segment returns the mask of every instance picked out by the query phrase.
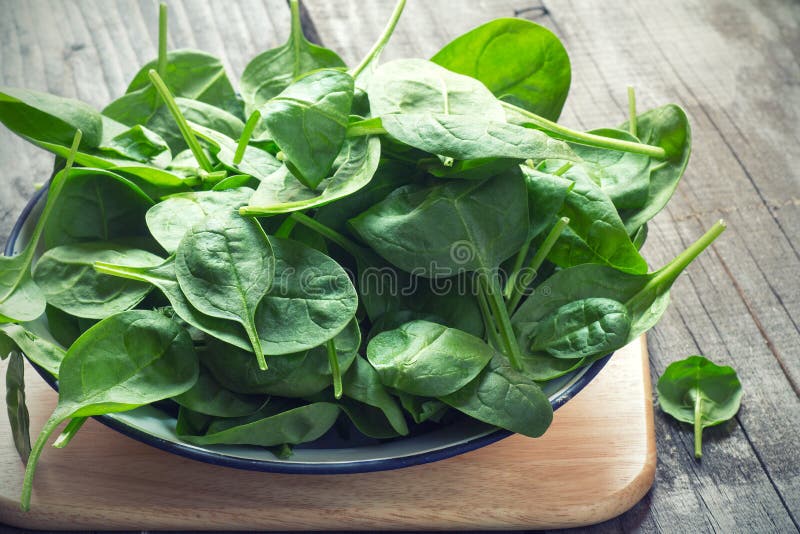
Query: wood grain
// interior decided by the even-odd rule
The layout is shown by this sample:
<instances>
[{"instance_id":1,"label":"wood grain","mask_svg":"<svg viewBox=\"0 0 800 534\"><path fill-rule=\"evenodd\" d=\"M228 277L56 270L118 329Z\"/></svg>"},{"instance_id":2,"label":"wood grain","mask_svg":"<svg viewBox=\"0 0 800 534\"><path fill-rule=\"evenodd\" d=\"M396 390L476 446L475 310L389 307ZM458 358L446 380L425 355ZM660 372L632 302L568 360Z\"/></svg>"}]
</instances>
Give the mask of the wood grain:
<instances>
[{"instance_id":1,"label":"wood grain","mask_svg":"<svg viewBox=\"0 0 800 534\"><path fill-rule=\"evenodd\" d=\"M741 412L731 424L707 430L704 460L698 464L692 457L692 432L655 410L659 461L654 489L626 515L593 528L592 532L672 532L677 526L692 532L788 532L800 530L800 442L796 438L800 422L800 284L796 283L800 266L800 178L796 162L800 160L800 4L794 0L686 0L625 2L621 0L411 0L384 57L430 56L452 37L494 17L519 15L550 27L564 40L573 62L573 86L562 119L565 124L585 129L617 124L625 117L625 85L635 84L641 109L675 101L687 108L692 122L695 149L687 173L668 209L654 220L644 253L654 267L664 263L721 216L729 220L729 231L674 285L671 309L649 337L652 377L657 377L670 362L698 352L738 370L746 391ZM147 0L0 0L0 85L20 86L83 98L99 109L122 91L137 68L156 54L155 4ZM173 0L171 5L170 38L173 47L198 47L220 55L235 80L252 55L284 40L288 32L285 0ZM305 0L305 5L321 41L338 50L352 65L368 50L391 12L393 0ZM0 128L0 238L5 236L37 183L47 178L53 159Z\"/></svg>"},{"instance_id":2,"label":"wood grain","mask_svg":"<svg viewBox=\"0 0 800 534\"><path fill-rule=\"evenodd\" d=\"M543 438L531 439L516 435L488 447L440 462L393 471L352 475L282 475L241 471L188 460L138 443L91 420L64 450L45 450L36 474L31 512L20 513L18 501L23 469L6 426L0 427L0 523L40 529L186 529L249 530L344 529L373 530L386 529L549 528L593 524L621 514L642 498L654 479L656 457L646 345L643 337L617 353L589 386L556 412L554 423ZM57 396L30 367L26 376L33 429L39 429L53 409Z\"/></svg>"}]
</instances>

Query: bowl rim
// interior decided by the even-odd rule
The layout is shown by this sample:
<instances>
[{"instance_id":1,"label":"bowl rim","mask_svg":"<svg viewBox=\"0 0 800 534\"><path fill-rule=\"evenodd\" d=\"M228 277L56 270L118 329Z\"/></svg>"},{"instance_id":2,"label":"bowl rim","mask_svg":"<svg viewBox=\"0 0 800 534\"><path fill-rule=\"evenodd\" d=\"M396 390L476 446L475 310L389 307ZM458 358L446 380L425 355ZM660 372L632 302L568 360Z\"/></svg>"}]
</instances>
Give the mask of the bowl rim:
<instances>
[{"instance_id":1,"label":"bowl rim","mask_svg":"<svg viewBox=\"0 0 800 534\"><path fill-rule=\"evenodd\" d=\"M233 456L187 444L173 442L148 433L107 415L92 417L102 424L128 437L155 448L187 458L215 465L245 470L289 474L314 474L318 475L349 474L392 470L439 461L478 449L497 442L513 435L511 431L500 429L463 442L424 452L389 458L323 463L274 461ZM613 352L592 363L577 380L570 384L551 401L554 412L585 388L607 364ZM33 211L49 190L49 181L33 195L24 207L12 228L3 251L4 256L13 256L16 243ZM58 393L57 381L45 370L28 360L40 376Z\"/></svg>"}]
</instances>

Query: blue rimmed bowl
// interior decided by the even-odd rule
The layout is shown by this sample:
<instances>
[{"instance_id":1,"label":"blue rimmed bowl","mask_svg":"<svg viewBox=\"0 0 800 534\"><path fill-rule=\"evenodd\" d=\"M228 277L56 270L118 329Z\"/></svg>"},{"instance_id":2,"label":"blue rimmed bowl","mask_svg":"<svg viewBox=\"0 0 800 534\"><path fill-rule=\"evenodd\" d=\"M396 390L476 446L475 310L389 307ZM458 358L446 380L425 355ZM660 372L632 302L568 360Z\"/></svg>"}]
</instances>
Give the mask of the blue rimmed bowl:
<instances>
[{"instance_id":1,"label":"blue rimmed bowl","mask_svg":"<svg viewBox=\"0 0 800 534\"><path fill-rule=\"evenodd\" d=\"M217 465L250 470L299 474L338 474L389 470L441 460L489 445L509 436L513 433L465 417L445 426L432 426L408 437L380 441L367 438L355 432L343 432L332 431L313 443L296 446L291 458L281 459L262 447L225 445L209 446L197 446L181 442L175 432L176 419L173 412L164 407L145 406L128 412L95 417L103 424L131 438L172 453ZM588 366L549 382L543 386L555 411L589 384L609 360L610 355ZM5 249L5 255L11 255L21 250L29 240L32 230L44 204L47 189L41 189L28 203L13 228ZM33 331L55 342L49 334L46 318L42 317L29 326ZM45 371L37 368L40 375L57 391L57 384L54 378Z\"/></svg>"}]
</instances>

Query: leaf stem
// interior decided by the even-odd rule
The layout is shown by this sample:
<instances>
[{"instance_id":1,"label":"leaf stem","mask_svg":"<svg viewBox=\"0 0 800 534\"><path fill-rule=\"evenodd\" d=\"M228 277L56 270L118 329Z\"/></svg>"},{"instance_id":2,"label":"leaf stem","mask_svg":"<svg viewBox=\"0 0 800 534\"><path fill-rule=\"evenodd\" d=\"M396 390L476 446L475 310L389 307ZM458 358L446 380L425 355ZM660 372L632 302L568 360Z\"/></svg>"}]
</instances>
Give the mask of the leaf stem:
<instances>
[{"instance_id":1,"label":"leaf stem","mask_svg":"<svg viewBox=\"0 0 800 534\"><path fill-rule=\"evenodd\" d=\"M281 224L275 232L275 237L284 238L289 238L293 229L297 225L297 220L291 217L287 217Z\"/></svg>"},{"instance_id":2,"label":"leaf stem","mask_svg":"<svg viewBox=\"0 0 800 534\"><path fill-rule=\"evenodd\" d=\"M333 242L352 255L358 258L363 254L360 246L340 233L304 214L299 212L293 212L290 217L299 223L315 231L327 239Z\"/></svg>"},{"instance_id":3,"label":"leaf stem","mask_svg":"<svg viewBox=\"0 0 800 534\"><path fill-rule=\"evenodd\" d=\"M666 158L666 151L661 147L611 138L585 132L576 131L558 124L512 104L501 101L502 106L508 110L523 116L531 124L555 137L568 141L589 146L642 154L662 160Z\"/></svg>"},{"instance_id":4,"label":"leaf stem","mask_svg":"<svg viewBox=\"0 0 800 534\"><path fill-rule=\"evenodd\" d=\"M383 127L379 117L372 118L351 123L348 127L346 134L347 137L357 137L371 135L384 135L388 132Z\"/></svg>"},{"instance_id":5,"label":"leaf stem","mask_svg":"<svg viewBox=\"0 0 800 534\"><path fill-rule=\"evenodd\" d=\"M684 269L704 250L725 230L727 226L724 220L720 219L708 231L665 266L658 270L652 278L632 297L625 304L630 308L635 306L639 300L648 298L648 294L653 290L673 282Z\"/></svg>"},{"instance_id":6,"label":"leaf stem","mask_svg":"<svg viewBox=\"0 0 800 534\"><path fill-rule=\"evenodd\" d=\"M406 0L398 0L390 19L377 41L358 66L351 71L352 78L357 78L372 61L377 57L388 42L397 24L405 6Z\"/></svg>"},{"instance_id":7,"label":"leaf stem","mask_svg":"<svg viewBox=\"0 0 800 534\"><path fill-rule=\"evenodd\" d=\"M699 460L702 456L702 425L701 402L701 395L696 391L694 405L694 444L695 458Z\"/></svg>"},{"instance_id":8,"label":"leaf stem","mask_svg":"<svg viewBox=\"0 0 800 534\"><path fill-rule=\"evenodd\" d=\"M251 318L243 325L248 336L258 363L259 369L263 371L267 371L268 367L262 347L260 337L256 328L254 319Z\"/></svg>"},{"instance_id":9,"label":"leaf stem","mask_svg":"<svg viewBox=\"0 0 800 534\"><path fill-rule=\"evenodd\" d=\"M173 96L162 79L155 70L151 69L148 74L151 81L173 117L183 137L201 168L207 172L212 172L213 168L205 153L199 143L196 137L179 108Z\"/></svg>"},{"instance_id":10,"label":"leaf stem","mask_svg":"<svg viewBox=\"0 0 800 534\"><path fill-rule=\"evenodd\" d=\"M255 110L248 119L238 142L236 151L234 157L233 162L236 166L242 161L247 147L252 136L254 130L261 118L261 113L257 110Z\"/></svg>"},{"instance_id":11,"label":"leaf stem","mask_svg":"<svg viewBox=\"0 0 800 534\"><path fill-rule=\"evenodd\" d=\"M20 498L20 509L25 512L29 511L34 473L43 449L49 438L61 422L65 419L59 412L57 407L55 411L44 425L35 443L32 448L26 467Z\"/></svg>"},{"instance_id":12,"label":"leaf stem","mask_svg":"<svg viewBox=\"0 0 800 534\"><path fill-rule=\"evenodd\" d=\"M635 91L633 86L628 86L627 91L628 97L629 119L629 131L632 136L636 137L638 128L637 123L637 117L636 104Z\"/></svg>"},{"instance_id":13,"label":"leaf stem","mask_svg":"<svg viewBox=\"0 0 800 534\"><path fill-rule=\"evenodd\" d=\"M61 433L54 442L52 447L58 448L62 448L66 447L86 421L88 417L78 417L70 420Z\"/></svg>"},{"instance_id":14,"label":"leaf stem","mask_svg":"<svg viewBox=\"0 0 800 534\"><path fill-rule=\"evenodd\" d=\"M333 338L326 342L329 363L333 378L334 396L337 400L341 398L343 392L342 379L338 361L337 352Z\"/></svg>"},{"instance_id":15,"label":"leaf stem","mask_svg":"<svg viewBox=\"0 0 800 534\"><path fill-rule=\"evenodd\" d=\"M511 295L508 299L507 307L508 313L513 313L518 306L523 295L535 278L536 274L558 239L569 224L569 218L563 217L557 221L544 240L529 263L526 271L522 273L512 286L512 291Z\"/></svg>"},{"instance_id":16,"label":"leaf stem","mask_svg":"<svg viewBox=\"0 0 800 534\"><path fill-rule=\"evenodd\" d=\"M494 347L500 350L503 346L496 328L494 322L487 298L485 294L481 289L477 293L477 299L483 320L488 342Z\"/></svg>"},{"instance_id":17,"label":"leaf stem","mask_svg":"<svg viewBox=\"0 0 800 534\"><path fill-rule=\"evenodd\" d=\"M505 349L505 353L513 367L518 370L521 370L521 352L512 328L506 307L502 297L496 277L494 275L481 273L478 278L479 282L483 284L483 289L494 319L494 321L499 331L499 337Z\"/></svg>"},{"instance_id":18,"label":"leaf stem","mask_svg":"<svg viewBox=\"0 0 800 534\"><path fill-rule=\"evenodd\" d=\"M167 56L167 51L168 17L167 19L168 11L167 5L165 2L161 2L159 6L159 32L158 49L157 72L162 78L166 77L166 73L168 61Z\"/></svg>"}]
</instances>

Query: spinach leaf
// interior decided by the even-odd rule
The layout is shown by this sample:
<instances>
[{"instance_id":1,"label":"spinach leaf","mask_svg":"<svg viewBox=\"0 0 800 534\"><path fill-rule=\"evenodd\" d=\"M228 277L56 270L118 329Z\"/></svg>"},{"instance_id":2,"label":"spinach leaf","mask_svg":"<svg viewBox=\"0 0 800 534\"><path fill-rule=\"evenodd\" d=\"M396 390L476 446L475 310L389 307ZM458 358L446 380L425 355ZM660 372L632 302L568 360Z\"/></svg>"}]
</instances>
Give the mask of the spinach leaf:
<instances>
[{"instance_id":1,"label":"spinach leaf","mask_svg":"<svg viewBox=\"0 0 800 534\"><path fill-rule=\"evenodd\" d=\"M402 412L396 401L388 392L381 382L379 374L363 357L357 356L354 363L343 377L343 390L346 397L380 410L388 421L395 432L400 435L407 435L409 430Z\"/></svg>"},{"instance_id":2,"label":"spinach leaf","mask_svg":"<svg viewBox=\"0 0 800 534\"><path fill-rule=\"evenodd\" d=\"M305 397L316 394L330 386L332 382L332 375L326 347L322 345L297 353L271 356L269 369L265 371L259 369L251 354L235 347L212 340L209 345L209 350L201 353L203 362L219 382L228 389L244 394L266 394L297 398ZM346 373L354 361L361 342L360 331L357 322L353 320L334 339L339 368L342 373Z\"/></svg>"},{"instance_id":3,"label":"spinach leaf","mask_svg":"<svg viewBox=\"0 0 800 534\"><path fill-rule=\"evenodd\" d=\"M256 414L243 418L226 418L213 421L204 435L186 433L190 428L182 422L184 409L179 416L177 429L180 439L196 445L224 444L248 444L268 447L285 444L297 444L315 440L320 437L332 427L339 415L340 409L335 403L319 402L277 411L271 402Z\"/></svg>"},{"instance_id":4,"label":"spinach leaf","mask_svg":"<svg viewBox=\"0 0 800 534\"><path fill-rule=\"evenodd\" d=\"M505 100L552 120L557 119L565 102L571 81L571 71L569 57L560 40L549 30L535 23L517 18L501 18L482 25L456 38L436 54L431 61L455 72L475 78L481 82L500 99Z\"/></svg>"},{"instance_id":5,"label":"spinach leaf","mask_svg":"<svg viewBox=\"0 0 800 534\"><path fill-rule=\"evenodd\" d=\"M659 403L663 411L682 422L694 423L695 458L702 458L702 429L720 424L734 417L740 408L742 389L736 371L728 366L719 366L702 356L696 355L670 364L659 379L657 386Z\"/></svg>"},{"instance_id":6,"label":"spinach leaf","mask_svg":"<svg viewBox=\"0 0 800 534\"><path fill-rule=\"evenodd\" d=\"M621 303L607 298L589 298L571 302L561 307L554 313L536 325L531 336L530 350L534 352L543 351L557 358L578 359L599 354L606 354L623 346L627 343L631 323L626 307Z\"/></svg>"},{"instance_id":7,"label":"spinach leaf","mask_svg":"<svg viewBox=\"0 0 800 534\"><path fill-rule=\"evenodd\" d=\"M495 355L479 375L467 385L446 396L440 396L440 400L475 419L530 437L540 437L551 423L553 415L552 407L547 397L534 381L512 368L504 358Z\"/></svg>"},{"instance_id":8,"label":"spinach leaf","mask_svg":"<svg viewBox=\"0 0 800 534\"><path fill-rule=\"evenodd\" d=\"M115 158L129 159L141 163L146 163L158 167L165 168L172 161L172 155L169 147L161 136L141 125L137 125L111 138L99 146L98 150Z\"/></svg>"},{"instance_id":9,"label":"spinach leaf","mask_svg":"<svg viewBox=\"0 0 800 534\"><path fill-rule=\"evenodd\" d=\"M351 138L345 141L335 162L333 175L321 181L316 190L312 190L305 186L284 166L262 180L247 206L239 211L244 215L268 215L309 209L322 206L344 198L361 189L369 183L379 165L381 144L377 136Z\"/></svg>"},{"instance_id":10,"label":"spinach leaf","mask_svg":"<svg viewBox=\"0 0 800 534\"><path fill-rule=\"evenodd\" d=\"M633 233L662 210L673 194L687 165L691 151L691 132L688 119L683 109L676 105L670 104L644 113L637 117L637 133L642 142L664 148L666 159L650 159L650 185L647 199L643 207L622 210L620 214L629 233ZM629 124L624 122L619 129L627 129Z\"/></svg>"},{"instance_id":11,"label":"spinach leaf","mask_svg":"<svg viewBox=\"0 0 800 534\"><path fill-rule=\"evenodd\" d=\"M339 70L321 69L301 77L262 106L263 120L271 137L286 157L285 163L295 177L310 189L316 189L322 180L327 177L345 139L354 92L354 79L348 74Z\"/></svg>"},{"instance_id":12,"label":"spinach leaf","mask_svg":"<svg viewBox=\"0 0 800 534\"><path fill-rule=\"evenodd\" d=\"M93 265L94 261L101 261L126 265L153 266L160 264L163 259L149 252L133 247L126 243L104 242L93 242L61 246L48 250L38 261L33 272L33 279L43 293L49 304L77 317L96 319L101 319L136 306L151 290L151 285L101 274L94 270Z\"/></svg>"},{"instance_id":13,"label":"spinach leaf","mask_svg":"<svg viewBox=\"0 0 800 534\"><path fill-rule=\"evenodd\" d=\"M522 165L521 168L525 177L525 181L528 194L528 201L530 220L529 237L536 237L555 222L569 192L573 189L575 182L554 174L546 173L535 170L526 165Z\"/></svg>"},{"instance_id":14,"label":"spinach leaf","mask_svg":"<svg viewBox=\"0 0 800 534\"><path fill-rule=\"evenodd\" d=\"M449 409L448 405L437 399L416 396L398 391L394 393L399 397L402 406L412 417L415 423L419 424L429 420L434 421L438 421L444 414Z\"/></svg>"},{"instance_id":15,"label":"spinach leaf","mask_svg":"<svg viewBox=\"0 0 800 534\"><path fill-rule=\"evenodd\" d=\"M27 465L21 498L21 506L24 511L29 510L33 477L38 460L49 437L63 421L71 418L92 416L124 411L177 395L189 389L196 381L198 374L198 361L189 334L175 323L159 313L150 311L128 311L107 318L90 329L73 344L61 364L59 376L59 403L41 431L34 445Z\"/></svg>"},{"instance_id":16,"label":"spinach leaf","mask_svg":"<svg viewBox=\"0 0 800 534\"><path fill-rule=\"evenodd\" d=\"M57 379L59 375L59 368L67 352L60 347L17 324L6 323L8 324L0 324L0 342L6 340L11 342L13 351L14 348L26 356L30 361L50 374Z\"/></svg>"},{"instance_id":17,"label":"spinach leaf","mask_svg":"<svg viewBox=\"0 0 800 534\"><path fill-rule=\"evenodd\" d=\"M39 92L16 88L0 87L0 121L13 132L35 143L44 142L67 147L71 145L77 129L82 132L82 147L96 147L102 140L103 124L100 114L85 103L75 100Z\"/></svg>"},{"instance_id":18,"label":"spinach leaf","mask_svg":"<svg viewBox=\"0 0 800 534\"><path fill-rule=\"evenodd\" d=\"M242 134L245 125L240 118L224 110L202 102L185 98L175 97L175 102L186 120L194 124L210 129L228 137L237 138ZM187 148L187 144L169 111L166 107L161 107L147 122L148 127L160 133L167 142L173 151L177 152Z\"/></svg>"},{"instance_id":19,"label":"spinach leaf","mask_svg":"<svg viewBox=\"0 0 800 534\"><path fill-rule=\"evenodd\" d=\"M479 338L461 331L426 321L412 321L397 329L379 334L370 341L367 348L367 356L384 385L413 395L437 397L449 394L459 389L476 377L493 356L494 351Z\"/></svg>"},{"instance_id":20,"label":"spinach leaf","mask_svg":"<svg viewBox=\"0 0 800 534\"><path fill-rule=\"evenodd\" d=\"M238 188L219 192L198 191L173 195L154 205L147 212L145 217L149 231L162 247L170 254L176 252L182 238L192 227L202 222L205 218L214 214L232 214L241 206L245 204L254 191L248 188ZM110 260L108 263L117 263Z\"/></svg>"},{"instance_id":21,"label":"spinach leaf","mask_svg":"<svg viewBox=\"0 0 800 534\"><path fill-rule=\"evenodd\" d=\"M280 47L266 51L256 57L246 66L241 79L241 90L245 105L246 114L249 115L281 92L303 74L317 69L328 68L344 68L345 64L336 53L328 49L310 43L304 36L300 19L299 5L297 0L291 0L289 4L291 9L291 31L287 42Z\"/></svg>"},{"instance_id":22,"label":"spinach leaf","mask_svg":"<svg viewBox=\"0 0 800 534\"><path fill-rule=\"evenodd\" d=\"M6 371L6 407L15 447L23 462L27 463L31 450L29 413L26 404L24 373L24 360L20 352L12 351L9 356L9 361ZM0 359L5 358L5 353Z\"/></svg>"},{"instance_id":23,"label":"spinach leaf","mask_svg":"<svg viewBox=\"0 0 800 534\"><path fill-rule=\"evenodd\" d=\"M281 167L281 163L269 152L253 146L246 146L241 158L237 163L236 156L238 145L232 138L224 134L197 124L192 124L193 131L211 145L210 150L222 166L232 172L243 173L256 178L259 182L267 179Z\"/></svg>"},{"instance_id":24,"label":"spinach leaf","mask_svg":"<svg viewBox=\"0 0 800 534\"><path fill-rule=\"evenodd\" d=\"M267 366L255 321L256 308L272 285L275 272L275 255L265 233L257 222L242 218L236 215L213 215L193 227L184 236L175 255L175 271L181 290L196 309L207 315L240 323L244 329L251 344L260 368L265 370Z\"/></svg>"},{"instance_id":25,"label":"spinach leaf","mask_svg":"<svg viewBox=\"0 0 800 534\"><path fill-rule=\"evenodd\" d=\"M195 412L218 417L242 417L255 413L265 402L265 397L251 396L235 393L222 387L202 364L199 368L198 379L190 389L172 398L178 404Z\"/></svg>"}]
</instances>

